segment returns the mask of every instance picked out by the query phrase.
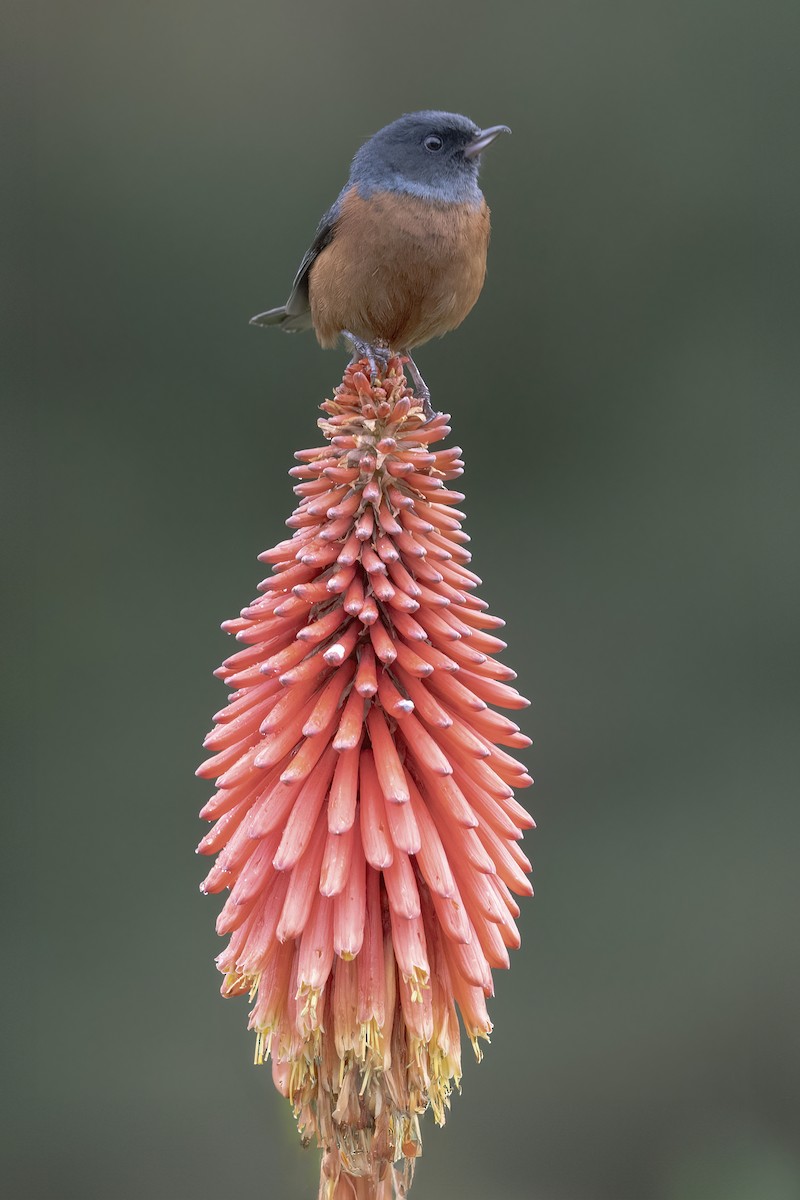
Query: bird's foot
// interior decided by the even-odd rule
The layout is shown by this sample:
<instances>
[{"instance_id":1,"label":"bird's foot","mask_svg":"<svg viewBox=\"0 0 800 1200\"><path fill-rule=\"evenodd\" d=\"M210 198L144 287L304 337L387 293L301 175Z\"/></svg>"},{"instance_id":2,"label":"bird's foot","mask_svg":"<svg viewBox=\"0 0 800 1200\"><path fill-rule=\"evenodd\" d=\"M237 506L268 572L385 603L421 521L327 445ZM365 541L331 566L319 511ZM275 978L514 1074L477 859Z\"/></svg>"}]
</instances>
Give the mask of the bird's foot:
<instances>
[{"instance_id":1,"label":"bird's foot","mask_svg":"<svg viewBox=\"0 0 800 1200\"><path fill-rule=\"evenodd\" d=\"M408 350L403 352L407 360L408 371L412 378L414 384L415 392L419 400L421 400L424 414L427 420L433 419L434 413L431 404L431 400L430 391L416 365Z\"/></svg>"},{"instance_id":2,"label":"bird's foot","mask_svg":"<svg viewBox=\"0 0 800 1200\"><path fill-rule=\"evenodd\" d=\"M352 351L351 364L363 359L368 361L370 369L372 383L377 383L386 373L389 361L392 356L392 352L388 347L378 344L374 344L364 341L345 329L341 334L350 344Z\"/></svg>"}]
</instances>

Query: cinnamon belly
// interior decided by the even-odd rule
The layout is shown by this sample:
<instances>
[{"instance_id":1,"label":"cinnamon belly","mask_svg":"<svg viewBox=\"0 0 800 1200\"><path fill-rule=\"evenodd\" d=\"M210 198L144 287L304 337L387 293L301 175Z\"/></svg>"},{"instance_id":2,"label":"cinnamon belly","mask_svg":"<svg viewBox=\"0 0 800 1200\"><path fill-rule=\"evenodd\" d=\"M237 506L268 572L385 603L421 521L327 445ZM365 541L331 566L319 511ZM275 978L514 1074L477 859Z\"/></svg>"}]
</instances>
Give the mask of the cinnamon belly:
<instances>
[{"instance_id":1,"label":"cinnamon belly","mask_svg":"<svg viewBox=\"0 0 800 1200\"><path fill-rule=\"evenodd\" d=\"M432 202L417 197L394 193L374 193L366 200L353 188L342 201L333 239L314 262L309 275L309 297L313 323L320 345L332 348L343 329L368 342L382 342L394 349L410 349L459 326L474 305L484 284L491 217L485 199L479 207Z\"/></svg>"}]
</instances>

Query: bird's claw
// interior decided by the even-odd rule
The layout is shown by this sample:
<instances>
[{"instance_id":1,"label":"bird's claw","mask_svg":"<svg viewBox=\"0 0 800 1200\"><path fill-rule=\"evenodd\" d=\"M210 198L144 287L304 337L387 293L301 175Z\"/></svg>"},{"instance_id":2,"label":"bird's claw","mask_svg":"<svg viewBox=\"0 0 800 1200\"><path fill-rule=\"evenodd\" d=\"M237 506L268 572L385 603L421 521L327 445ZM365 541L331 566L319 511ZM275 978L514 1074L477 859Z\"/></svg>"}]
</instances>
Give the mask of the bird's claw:
<instances>
[{"instance_id":1,"label":"bird's claw","mask_svg":"<svg viewBox=\"0 0 800 1200\"><path fill-rule=\"evenodd\" d=\"M369 365L372 383L377 384L385 376L392 353L388 347L372 344L357 337L348 331L343 331L343 335L351 345L352 349L351 364L365 358Z\"/></svg>"},{"instance_id":2,"label":"bird's claw","mask_svg":"<svg viewBox=\"0 0 800 1200\"><path fill-rule=\"evenodd\" d=\"M431 398L430 391L409 352L406 350L404 354L407 360L408 371L412 378L417 398L421 401L424 414L427 420L433 419L434 413L431 404Z\"/></svg>"}]
</instances>

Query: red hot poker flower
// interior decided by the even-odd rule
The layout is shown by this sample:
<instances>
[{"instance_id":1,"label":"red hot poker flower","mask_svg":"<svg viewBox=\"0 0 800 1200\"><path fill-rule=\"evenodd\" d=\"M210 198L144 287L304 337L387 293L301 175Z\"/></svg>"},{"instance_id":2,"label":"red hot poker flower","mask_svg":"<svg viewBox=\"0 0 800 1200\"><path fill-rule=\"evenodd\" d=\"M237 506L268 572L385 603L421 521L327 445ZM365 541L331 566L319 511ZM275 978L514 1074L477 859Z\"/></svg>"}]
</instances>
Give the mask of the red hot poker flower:
<instances>
[{"instance_id":1,"label":"red hot poker flower","mask_svg":"<svg viewBox=\"0 0 800 1200\"><path fill-rule=\"evenodd\" d=\"M529 864L517 843L533 822L513 794L533 781L507 749L525 748L531 741L494 708L520 709L529 703L508 683L515 674L492 657L505 646L492 631L503 625L472 592L481 581L470 569L458 504L464 497L445 485L463 472L459 449L430 449L450 432L444 413L426 421L394 358L381 382L371 384L360 364L351 365L319 423L328 445L296 454L299 506L288 522L294 535L259 557L273 567L256 600L224 628L245 645L216 672L234 690L204 744L214 754L197 772L219 788L200 815L216 823L197 849L218 856L201 889L229 893L216 925L231 941L218 959L225 996L250 993L257 1062L272 1056L275 1085L291 1100L304 1139L316 1138L323 1151L320 1198L405 1196L420 1149L419 1117L429 1105L443 1124L452 1084L460 1081L460 1039L456 1005L474 1049L492 1030L484 999L493 992L491 970L509 966L508 948L519 946L516 895L530 895Z\"/></svg>"}]
</instances>

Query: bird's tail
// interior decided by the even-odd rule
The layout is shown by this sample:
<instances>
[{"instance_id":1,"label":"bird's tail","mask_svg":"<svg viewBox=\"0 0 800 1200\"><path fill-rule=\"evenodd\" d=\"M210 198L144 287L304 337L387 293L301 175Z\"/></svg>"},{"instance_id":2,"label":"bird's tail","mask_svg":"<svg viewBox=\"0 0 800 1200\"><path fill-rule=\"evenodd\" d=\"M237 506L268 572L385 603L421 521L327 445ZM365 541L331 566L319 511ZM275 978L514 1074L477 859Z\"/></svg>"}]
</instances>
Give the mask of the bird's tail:
<instances>
[{"instance_id":1,"label":"bird's tail","mask_svg":"<svg viewBox=\"0 0 800 1200\"><path fill-rule=\"evenodd\" d=\"M293 314L287 311L286 305L253 316L250 320L249 324L259 326L278 326L285 332L294 332L306 330L310 327L311 323L310 313Z\"/></svg>"}]
</instances>

